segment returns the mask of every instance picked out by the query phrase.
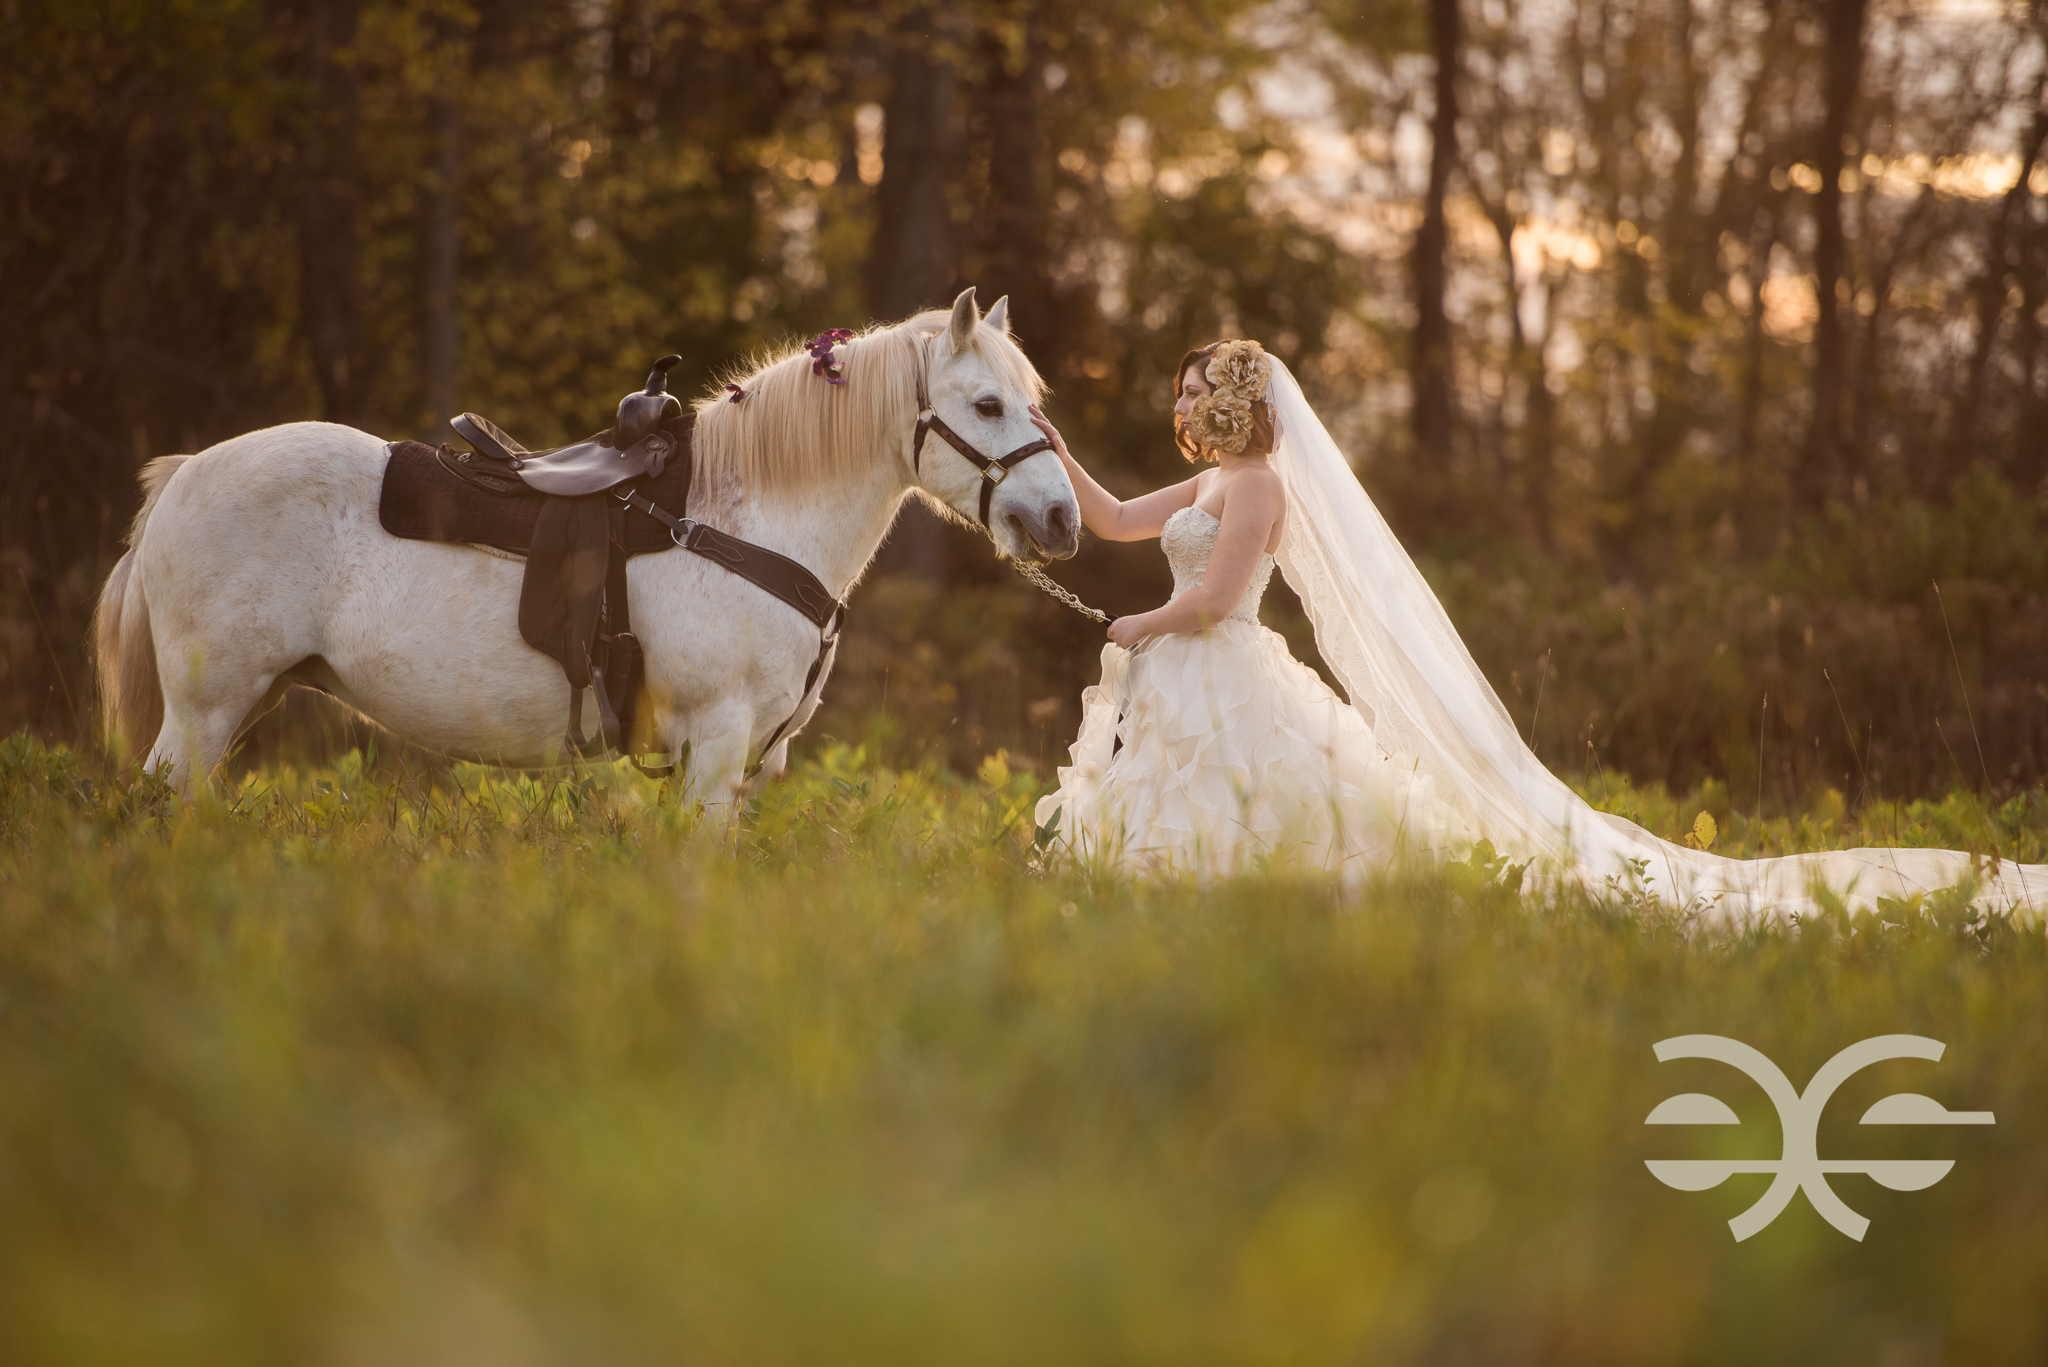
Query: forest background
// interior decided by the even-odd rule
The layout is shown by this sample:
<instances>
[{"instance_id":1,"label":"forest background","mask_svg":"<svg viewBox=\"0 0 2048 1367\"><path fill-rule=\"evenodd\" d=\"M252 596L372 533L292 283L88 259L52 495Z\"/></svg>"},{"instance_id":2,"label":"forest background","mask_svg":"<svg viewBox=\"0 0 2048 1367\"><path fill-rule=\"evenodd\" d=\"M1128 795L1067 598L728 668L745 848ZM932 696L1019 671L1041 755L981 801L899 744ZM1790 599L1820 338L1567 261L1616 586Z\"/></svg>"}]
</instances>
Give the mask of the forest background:
<instances>
[{"instance_id":1,"label":"forest background","mask_svg":"<svg viewBox=\"0 0 2048 1367\"><path fill-rule=\"evenodd\" d=\"M677 391L692 395L765 346L946 301L964 285L1010 298L1018 337L1054 386L1050 410L1085 465L1127 494L1186 476L1167 432L1174 360L1224 334L1258 337L1295 369L1541 757L1565 771L1606 766L1750 806L2035 786L2048 765L2048 6L1981 0L1406 0L1364 8L1314 0L899 3L699 0L0 0L0 625L0 726L78 742L93 730L85 623L135 507L140 464L269 424L316 417L431 440L454 411L480 410L535 446L595 430L661 352L684 354ZM977 536L913 510L855 600L854 625L812 736L862 737L892 761L939 760L967 773L995 749L1043 775L1065 754L1101 633L1013 578ZM1156 604L1170 584L1157 548L1088 542L1057 577L1112 612ZM353 726L304 694L253 737L251 755ZM1313 659L1300 611L1277 587L1266 615Z\"/></svg>"}]
</instances>

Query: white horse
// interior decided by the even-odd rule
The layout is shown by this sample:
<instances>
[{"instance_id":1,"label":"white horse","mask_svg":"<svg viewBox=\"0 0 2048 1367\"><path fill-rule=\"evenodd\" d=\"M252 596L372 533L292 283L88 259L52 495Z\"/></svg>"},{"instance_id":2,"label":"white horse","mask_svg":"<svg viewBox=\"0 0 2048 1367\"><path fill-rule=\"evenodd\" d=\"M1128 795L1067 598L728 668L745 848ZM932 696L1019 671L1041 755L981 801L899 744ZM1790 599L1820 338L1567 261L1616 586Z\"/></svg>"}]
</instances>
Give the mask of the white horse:
<instances>
[{"instance_id":1,"label":"white horse","mask_svg":"<svg viewBox=\"0 0 2048 1367\"><path fill-rule=\"evenodd\" d=\"M298 422L240 436L190 456L161 457L142 472L145 503L103 593L94 623L103 700L117 743L155 738L145 762L187 791L217 767L239 735L295 685L317 687L407 740L451 755L528 768L557 761L569 711L560 665L523 641L516 623L523 565L475 548L393 538L378 521L386 442L342 425ZM915 495L964 521L978 517L982 476L973 464L935 440L913 461L920 373L939 418L984 452L1001 455L1038 437L1026 411L1044 385L1008 332L1005 299L981 317L970 288L952 306L842 342L844 385L812 375L810 355L796 349L747 376L739 403L718 395L698 401L690 517L798 560L843 601L870 563L905 498ZM789 740L815 710L825 679L803 688L820 646L818 627L769 593L698 555L678 550L637 556L628 565L632 620L646 660L631 749L685 759L687 791L729 811L759 750L782 728L759 771L773 777L785 768ZM1026 458L994 489L987 522L1000 556L1071 557L1078 545L1077 501L1058 458Z\"/></svg>"}]
</instances>

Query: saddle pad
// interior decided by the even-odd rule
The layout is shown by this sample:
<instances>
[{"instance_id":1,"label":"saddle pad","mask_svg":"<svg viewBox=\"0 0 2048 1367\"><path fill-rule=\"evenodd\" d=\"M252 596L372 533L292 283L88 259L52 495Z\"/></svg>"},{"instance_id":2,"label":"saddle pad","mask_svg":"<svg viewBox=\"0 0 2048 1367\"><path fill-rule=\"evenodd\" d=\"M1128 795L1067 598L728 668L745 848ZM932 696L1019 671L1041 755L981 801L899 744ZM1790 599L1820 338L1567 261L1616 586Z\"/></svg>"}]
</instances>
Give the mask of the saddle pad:
<instances>
[{"instance_id":1,"label":"saddle pad","mask_svg":"<svg viewBox=\"0 0 2048 1367\"><path fill-rule=\"evenodd\" d=\"M414 441L392 442L380 496L379 519L386 532L403 539L482 545L524 554L529 551L547 496L529 489L501 495L473 486L441 466L436 447ZM644 477L630 484L656 505L678 517L685 515L692 474L689 441L694 414L663 425L678 436L678 450L659 477ZM670 530L651 516L631 510L624 519L624 548L628 556L673 549Z\"/></svg>"}]
</instances>

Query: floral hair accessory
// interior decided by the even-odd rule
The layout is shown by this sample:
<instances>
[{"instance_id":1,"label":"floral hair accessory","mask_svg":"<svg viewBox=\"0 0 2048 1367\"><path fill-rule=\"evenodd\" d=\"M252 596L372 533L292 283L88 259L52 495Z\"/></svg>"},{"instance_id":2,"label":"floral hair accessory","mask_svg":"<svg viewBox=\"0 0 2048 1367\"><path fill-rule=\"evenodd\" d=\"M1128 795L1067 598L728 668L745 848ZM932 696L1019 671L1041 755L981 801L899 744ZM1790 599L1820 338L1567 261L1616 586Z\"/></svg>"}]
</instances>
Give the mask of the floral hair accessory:
<instances>
[{"instance_id":1,"label":"floral hair accessory","mask_svg":"<svg viewBox=\"0 0 2048 1367\"><path fill-rule=\"evenodd\" d=\"M837 344L851 340L854 334L848 328L833 328L821 333L807 345L806 349L813 359L812 373L816 376L822 376L833 384L845 384L845 361L834 356L833 349Z\"/></svg>"},{"instance_id":2,"label":"floral hair accessory","mask_svg":"<svg viewBox=\"0 0 2048 1367\"><path fill-rule=\"evenodd\" d=\"M1248 401L1257 402L1266 398L1271 370L1270 361L1259 342L1247 340L1234 340L1221 343L1209 362L1204 375L1219 393L1233 390Z\"/></svg>"},{"instance_id":3,"label":"floral hair accessory","mask_svg":"<svg viewBox=\"0 0 2048 1367\"><path fill-rule=\"evenodd\" d=\"M730 394L730 402L737 404L747 397L747 392L737 383L727 382L724 387Z\"/></svg>"},{"instance_id":4,"label":"floral hair accessory","mask_svg":"<svg viewBox=\"0 0 2048 1367\"><path fill-rule=\"evenodd\" d=\"M1188 418L1190 432L1203 450L1235 455L1244 452L1254 432L1254 405L1267 399L1271 371L1270 360L1257 341L1235 340L1221 343L1203 372L1214 391L1196 401Z\"/></svg>"}]
</instances>

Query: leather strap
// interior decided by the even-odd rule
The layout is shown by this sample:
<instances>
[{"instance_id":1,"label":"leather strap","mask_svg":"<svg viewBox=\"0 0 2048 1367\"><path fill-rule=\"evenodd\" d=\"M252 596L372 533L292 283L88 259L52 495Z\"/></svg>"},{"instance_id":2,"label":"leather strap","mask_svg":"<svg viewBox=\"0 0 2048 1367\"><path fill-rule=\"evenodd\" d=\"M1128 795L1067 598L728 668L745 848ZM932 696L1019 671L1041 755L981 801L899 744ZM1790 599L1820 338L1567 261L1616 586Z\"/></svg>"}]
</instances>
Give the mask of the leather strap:
<instances>
[{"instance_id":1,"label":"leather strap","mask_svg":"<svg viewBox=\"0 0 2048 1367\"><path fill-rule=\"evenodd\" d=\"M606 527L608 561L598 602L595 634L588 662L590 687L598 708L598 729L595 737L582 736L582 692L570 670L570 722L564 744L579 756L594 759L621 752L630 740L630 725L639 679L638 641L631 630L623 536L624 509L613 505L607 510Z\"/></svg>"},{"instance_id":2,"label":"leather strap","mask_svg":"<svg viewBox=\"0 0 2048 1367\"><path fill-rule=\"evenodd\" d=\"M752 583L799 611L825 634L834 637L847 607L812 572L792 559L690 519L675 517L633 489L621 489L616 492L621 501L667 525L677 545L716 563Z\"/></svg>"},{"instance_id":3,"label":"leather strap","mask_svg":"<svg viewBox=\"0 0 2048 1367\"><path fill-rule=\"evenodd\" d=\"M610 707L616 718L616 751L623 752L631 740L632 725L643 671L638 639L632 630L627 557L624 548L624 507L613 504L609 530L613 547L607 566L603 606L596 651L601 663L594 672L601 712Z\"/></svg>"},{"instance_id":4,"label":"leather strap","mask_svg":"<svg viewBox=\"0 0 2048 1367\"><path fill-rule=\"evenodd\" d=\"M921 452L927 432L935 432L965 458L980 468L982 475L979 503L979 521L987 529L993 491L1016 465L1036 454L1053 449L1051 440L1041 437L996 460L986 457L952 429L932 410L927 409L919 416L914 442L914 465L921 473Z\"/></svg>"},{"instance_id":5,"label":"leather strap","mask_svg":"<svg viewBox=\"0 0 2048 1367\"><path fill-rule=\"evenodd\" d=\"M751 778L793 722L831 665L846 611L845 601L834 597L819 579L799 562L687 518L675 517L632 488L616 490L620 502L654 518L669 528L676 545L710 560L783 601L815 624L820 631L820 646L800 693L796 709L772 732L746 772ZM676 767L644 766L636 757L634 764L650 777L663 777Z\"/></svg>"},{"instance_id":6,"label":"leather strap","mask_svg":"<svg viewBox=\"0 0 2048 1367\"><path fill-rule=\"evenodd\" d=\"M919 410L913 445L913 467L921 474L921 455L927 434L934 431L960 454L980 469L983 481L979 498L979 521L987 530L993 491L1016 465L1036 454L1054 449L1051 440L1042 436L999 458L989 459L947 425L931 405L928 394L928 353L917 374L917 399Z\"/></svg>"},{"instance_id":7,"label":"leather strap","mask_svg":"<svg viewBox=\"0 0 2048 1367\"><path fill-rule=\"evenodd\" d=\"M809 671L796 708L771 734L762 747L750 772L756 772L787 729L792 725L821 678L829 668L838 643L837 632L830 636L822 638L819 652Z\"/></svg>"}]
</instances>

